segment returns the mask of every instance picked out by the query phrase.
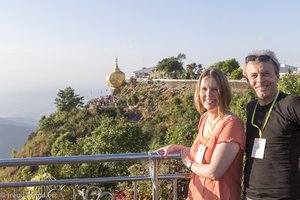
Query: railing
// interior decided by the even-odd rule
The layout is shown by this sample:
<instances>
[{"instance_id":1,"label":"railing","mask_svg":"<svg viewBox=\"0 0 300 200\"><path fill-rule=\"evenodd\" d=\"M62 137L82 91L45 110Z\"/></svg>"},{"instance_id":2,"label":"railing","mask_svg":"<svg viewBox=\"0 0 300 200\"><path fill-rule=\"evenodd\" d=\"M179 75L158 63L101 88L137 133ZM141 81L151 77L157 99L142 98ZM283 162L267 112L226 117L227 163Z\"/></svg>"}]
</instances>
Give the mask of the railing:
<instances>
[{"instance_id":1,"label":"railing","mask_svg":"<svg viewBox=\"0 0 300 200\"><path fill-rule=\"evenodd\" d=\"M177 179L188 179L190 176L190 174L168 174L158 175L158 161L163 158L156 152L150 153L142 153L120 154L112 154L90 155L75 156L61 157L46 157L24 158L4 159L0 159L0 167L23 166L53 165L54 164L68 164L91 163L130 161L148 160L149 164L149 168L150 176L134 176L112 177L93 178L71 179L54 180L38 181L16 182L0 182L0 188L15 188L15 193L17 193L17 187L39 186L60 185L90 184L95 183L129 182L134 182L134 199L137 200L138 196L137 191L137 181L147 181L151 180L152 184L152 200L158 200L158 179L173 179L173 200L177 199ZM168 156L168 159L176 159L180 158L180 153L173 153ZM14 199L18 199L18 195L11 195ZM84 199L88 199L87 194L82 195ZM75 200L77 198L73 193L73 199ZM99 199L103 196L99 195L97 199ZM57 192L55 191L49 191L49 195L52 192ZM90 191L87 189L87 193ZM111 197L113 195L110 193Z\"/></svg>"}]
</instances>

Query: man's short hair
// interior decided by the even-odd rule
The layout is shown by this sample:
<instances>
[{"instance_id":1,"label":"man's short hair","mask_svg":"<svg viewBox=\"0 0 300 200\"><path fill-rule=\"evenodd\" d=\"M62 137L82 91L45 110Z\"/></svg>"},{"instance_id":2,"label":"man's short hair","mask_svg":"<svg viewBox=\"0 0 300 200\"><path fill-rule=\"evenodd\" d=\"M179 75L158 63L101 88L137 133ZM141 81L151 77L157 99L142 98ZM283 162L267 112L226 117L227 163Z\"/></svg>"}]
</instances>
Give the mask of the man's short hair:
<instances>
[{"instance_id":1,"label":"man's short hair","mask_svg":"<svg viewBox=\"0 0 300 200\"><path fill-rule=\"evenodd\" d=\"M278 74L279 74L280 68L280 64L277 58L275 53L273 51L269 50L254 50L247 55L248 56L253 55L257 56L261 56L265 55L269 56L272 60L274 65L275 65L275 73ZM245 64L243 68L243 73L245 77L246 75L246 73L245 72L247 64L245 60Z\"/></svg>"}]
</instances>

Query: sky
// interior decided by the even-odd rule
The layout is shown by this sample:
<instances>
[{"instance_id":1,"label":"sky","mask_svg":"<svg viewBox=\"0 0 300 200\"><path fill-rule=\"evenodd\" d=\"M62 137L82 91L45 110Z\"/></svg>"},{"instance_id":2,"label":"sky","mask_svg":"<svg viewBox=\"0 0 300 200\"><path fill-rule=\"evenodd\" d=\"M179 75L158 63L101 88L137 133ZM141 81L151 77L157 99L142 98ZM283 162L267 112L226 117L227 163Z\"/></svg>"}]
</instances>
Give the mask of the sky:
<instances>
[{"instance_id":1,"label":"sky","mask_svg":"<svg viewBox=\"0 0 300 200\"><path fill-rule=\"evenodd\" d=\"M283 1L259 0L246 1L242 0L223 1L219 0L134 0L0 0L0 117L29 117L37 119L55 112L54 100L59 90L71 86L77 94L84 97L86 102L90 99L109 94L110 90L105 83L106 78L113 69L117 57L119 67L125 74L127 79L134 75L132 71L155 66L160 60L183 53L187 55L184 64L196 63L207 67L217 62L235 58L242 66L244 57L253 50L262 49L269 49L274 51L281 63L300 66L300 28L299 24L300 14L300 1L288 0Z\"/></svg>"}]
</instances>

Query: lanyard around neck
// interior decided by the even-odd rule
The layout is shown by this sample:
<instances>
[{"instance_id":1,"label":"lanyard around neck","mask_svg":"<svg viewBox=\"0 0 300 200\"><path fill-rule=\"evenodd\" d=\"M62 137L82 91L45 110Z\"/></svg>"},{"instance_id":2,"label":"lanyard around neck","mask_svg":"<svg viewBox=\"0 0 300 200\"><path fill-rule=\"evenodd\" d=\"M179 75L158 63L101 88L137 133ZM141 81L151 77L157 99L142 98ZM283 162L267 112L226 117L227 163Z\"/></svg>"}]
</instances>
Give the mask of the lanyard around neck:
<instances>
[{"instance_id":1,"label":"lanyard around neck","mask_svg":"<svg viewBox=\"0 0 300 200\"><path fill-rule=\"evenodd\" d=\"M258 103L258 101L256 104L252 115L251 122L252 126L253 126L259 130L259 136L261 140L263 133L263 131L269 119L271 112L278 97L279 93L279 92L278 90L276 96L271 105L271 107L270 107L266 117L264 121L262 129L261 129L255 124L254 123L254 118L256 111Z\"/></svg>"},{"instance_id":2,"label":"lanyard around neck","mask_svg":"<svg viewBox=\"0 0 300 200\"><path fill-rule=\"evenodd\" d=\"M216 125L219 121L221 118L218 116L217 118L212 121L214 122L211 122L208 118L206 119L208 122L210 126L209 134L206 135L203 140L203 144L205 145L211 136L214 130Z\"/></svg>"}]
</instances>

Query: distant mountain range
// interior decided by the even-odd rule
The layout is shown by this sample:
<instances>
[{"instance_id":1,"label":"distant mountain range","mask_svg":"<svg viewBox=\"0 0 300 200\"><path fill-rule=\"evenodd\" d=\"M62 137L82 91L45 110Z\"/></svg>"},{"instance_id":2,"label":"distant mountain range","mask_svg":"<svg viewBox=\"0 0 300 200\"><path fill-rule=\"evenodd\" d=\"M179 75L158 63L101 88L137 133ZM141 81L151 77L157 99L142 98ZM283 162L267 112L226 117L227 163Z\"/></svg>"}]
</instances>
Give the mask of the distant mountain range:
<instances>
[{"instance_id":1,"label":"distant mountain range","mask_svg":"<svg viewBox=\"0 0 300 200\"><path fill-rule=\"evenodd\" d=\"M0 118L0 159L3 158L10 158L11 156L12 149L14 149L18 151L23 146L31 132L33 132L37 129L38 121L34 119L30 118L23 118L19 117L21 118Z\"/></svg>"}]
</instances>

